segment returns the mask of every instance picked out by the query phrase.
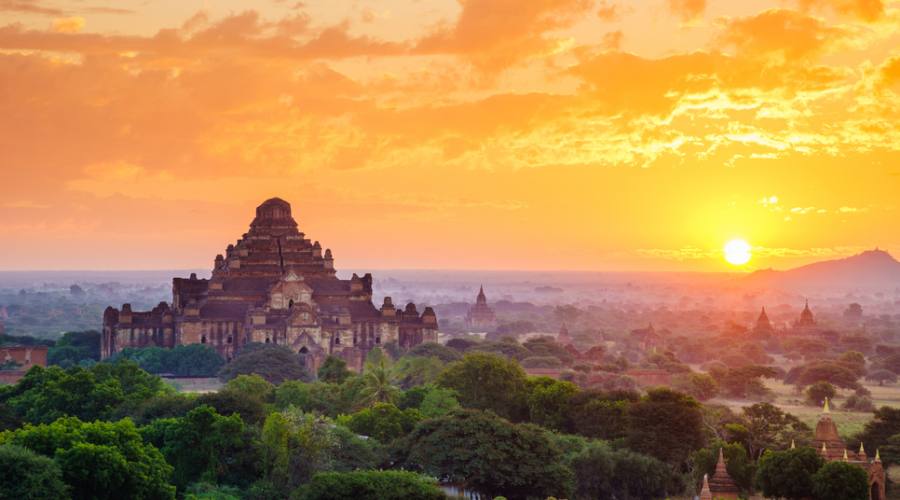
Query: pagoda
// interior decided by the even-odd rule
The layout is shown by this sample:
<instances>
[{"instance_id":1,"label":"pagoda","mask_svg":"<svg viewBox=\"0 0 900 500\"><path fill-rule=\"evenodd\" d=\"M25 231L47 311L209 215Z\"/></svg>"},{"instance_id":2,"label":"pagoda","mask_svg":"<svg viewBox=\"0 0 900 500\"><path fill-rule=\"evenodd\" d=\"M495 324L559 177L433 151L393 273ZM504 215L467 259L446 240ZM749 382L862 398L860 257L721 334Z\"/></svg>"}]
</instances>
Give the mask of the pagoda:
<instances>
[{"instance_id":1,"label":"pagoda","mask_svg":"<svg viewBox=\"0 0 900 500\"><path fill-rule=\"evenodd\" d=\"M716 466L714 474L709 480L708 486L713 498L720 499L737 500L740 495L740 489L728 473L724 459L723 448L720 447Z\"/></svg>"},{"instance_id":2,"label":"pagoda","mask_svg":"<svg viewBox=\"0 0 900 500\"><path fill-rule=\"evenodd\" d=\"M775 332L775 330L771 323L764 307L762 308L752 332L755 337L764 338L772 336Z\"/></svg>"},{"instance_id":3,"label":"pagoda","mask_svg":"<svg viewBox=\"0 0 900 500\"><path fill-rule=\"evenodd\" d=\"M107 358L127 347L173 347L177 345L206 344L230 361L248 343L270 343L284 346L304 356L313 372L326 356L335 355L344 358L350 367L360 370L367 353L376 347L393 341L403 350L421 343L437 341L438 324L434 311L428 306L420 315L414 303L396 309L390 297L385 297L380 309L372 303L372 274L343 279L337 278L332 251L305 237L292 215L290 203L273 197L260 205L247 233L214 259L210 279L201 279L192 273L189 278L174 278L172 303L162 302L150 311L135 312L128 303L117 309L109 306L104 313L100 356Z\"/></svg>"},{"instance_id":4,"label":"pagoda","mask_svg":"<svg viewBox=\"0 0 900 500\"><path fill-rule=\"evenodd\" d=\"M496 317L493 310L488 305L486 296L482 284L477 295L475 304L469 310L466 317L466 325L470 330L483 331L493 330L496 325Z\"/></svg>"}]
</instances>

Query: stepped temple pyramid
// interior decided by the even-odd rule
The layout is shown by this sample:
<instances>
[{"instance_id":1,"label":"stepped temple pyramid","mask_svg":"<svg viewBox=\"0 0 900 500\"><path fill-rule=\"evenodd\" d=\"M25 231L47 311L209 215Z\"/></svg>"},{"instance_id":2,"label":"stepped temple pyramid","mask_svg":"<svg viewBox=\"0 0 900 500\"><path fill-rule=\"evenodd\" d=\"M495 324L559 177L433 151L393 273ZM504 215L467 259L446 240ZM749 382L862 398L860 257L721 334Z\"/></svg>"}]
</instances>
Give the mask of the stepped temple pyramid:
<instances>
[{"instance_id":1,"label":"stepped temple pyramid","mask_svg":"<svg viewBox=\"0 0 900 500\"><path fill-rule=\"evenodd\" d=\"M225 256L217 255L210 278L173 278L173 303L161 303L150 311L135 313L127 303L120 310L108 306L103 316L102 357L106 358L125 348L154 346L171 348L177 345L208 344L229 361L246 344L253 342L283 345L304 356L314 371L325 357L332 354L344 358L350 367L360 370L368 352L380 344L395 342L403 349L422 343L437 341L438 325L434 311L429 306L420 314L413 302L400 309L395 308L389 296L379 309L372 303L372 274L342 280L337 277L331 251L305 238L291 214L291 205L283 200L274 197L260 205L247 233L233 245L227 247Z\"/></svg>"}]
</instances>

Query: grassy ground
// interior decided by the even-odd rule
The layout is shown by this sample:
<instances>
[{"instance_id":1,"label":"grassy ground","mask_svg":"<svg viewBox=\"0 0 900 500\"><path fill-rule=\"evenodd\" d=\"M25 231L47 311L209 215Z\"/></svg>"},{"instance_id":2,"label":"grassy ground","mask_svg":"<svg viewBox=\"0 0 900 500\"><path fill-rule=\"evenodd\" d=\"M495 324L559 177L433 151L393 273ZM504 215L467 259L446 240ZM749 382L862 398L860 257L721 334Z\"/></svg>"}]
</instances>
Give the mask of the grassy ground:
<instances>
[{"instance_id":1,"label":"grassy ground","mask_svg":"<svg viewBox=\"0 0 900 500\"><path fill-rule=\"evenodd\" d=\"M218 391L224 384L217 378L162 378L165 382L171 385L180 392L197 393L204 393Z\"/></svg>"},{"instance_id":2,"label":"grassy ground","mask_svg":"<svg viewBox=\"0 0 900 500\"><path fill-rule=\"evenodd\" d=\"M822 408L805 404L805 395L796 393L794 386L785 384L780 381L766 380L767 387L772 390L775 396L773 403L783 410L796 416L814 429L818 421ZM841 409L850 391L841 391L831 405L833 419L837 425L842 436L846 438L851 436L862 430L864 425L872 418L872 413L866 412L845 411ZM900 385L887 385L882 387L875 385L865 385L871 391L873 401L877 407L886 406L900 407ZM717 399L712 402L726 405L738 412L743 407L752 404L752 402L735 400L721 400Z\"/></svg>"}]
</instances>

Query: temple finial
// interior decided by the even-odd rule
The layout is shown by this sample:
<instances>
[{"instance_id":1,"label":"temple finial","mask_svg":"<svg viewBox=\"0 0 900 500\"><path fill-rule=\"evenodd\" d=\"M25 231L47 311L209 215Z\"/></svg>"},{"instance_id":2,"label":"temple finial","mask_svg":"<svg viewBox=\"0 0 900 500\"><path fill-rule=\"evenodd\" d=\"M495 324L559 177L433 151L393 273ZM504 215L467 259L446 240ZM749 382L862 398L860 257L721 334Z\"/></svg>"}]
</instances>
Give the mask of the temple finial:
<instances>
[{"instance_id":1,"label":"temple finial","mask_svg":"<svg viewBox=\"0 0 900 500\"><path fill-rule=\"evenodd\" d=\"M874 461L879 463L881 462L880 453L880 449L876 448L876 455Z\"/></svg>"},{"instance_id":2,"label":"temple finial","mask_svg":"<svg viewBox=\"0 0 900 500\"><path fill-rule=\"evenodd\" d=\"M862 456L862 457L866 457L866 454L862 440L860 443L859 450L858 454Z\"/></svg>"},{"instance_id":3,"label":"temple finial","mask_svg":"<svg viewBox=\"0 0 900 500\"><path fill-rule=\"evenodd\" d=\"M843 452L843 456L842 458L844 462L849 461L848 453L846 447Z\"/></svg>"},{"instance_id":4,"label":"temple finial","mask_svg":"<svg viewBox=\"0 0 900 500\"><path fill-rule=\"evenodd\" d=\"M795 440L793 439L791 440L790 449L794 449L796 448L795 444Z\"/></svg>"},{"instance_id":5,"label":"temple finial","mask_svg":"<svg viewBox=\"0 0 900 500\"><path fill-rule=\"evenodd\" d=\"M829 398L826 397L824 401L823 413L828 414L830 414Z\"/></svg>"},{"instance_id":6,"label":"temple finial","mask_svg":"<svg viewBox=\"0 0 900 500\"><path fill-rule=\"evenodd\" d=\"M821 452L824 454L828 453L827 452L827 447L825 442L823 442Z\"/></svg>"}]
</instances>

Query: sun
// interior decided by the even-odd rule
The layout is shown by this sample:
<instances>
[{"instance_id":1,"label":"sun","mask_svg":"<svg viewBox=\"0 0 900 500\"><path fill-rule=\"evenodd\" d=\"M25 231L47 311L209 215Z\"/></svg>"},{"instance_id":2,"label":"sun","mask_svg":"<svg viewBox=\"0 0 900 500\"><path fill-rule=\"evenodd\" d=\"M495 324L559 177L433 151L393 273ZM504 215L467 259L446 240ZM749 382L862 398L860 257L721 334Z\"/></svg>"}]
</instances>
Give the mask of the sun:
<instances>
[{"instance_id":1,"label":"sun","mask_svg":"<svg viewBox=\"0 0 900 500\"><path fill-rule=\"evenodd\" d=\"M734 239L727 242L724 247L724 256L726 261L732 265L739 266L746 264L751 258L751 245L742 239Z\"/></svg>"}]
</instances>

